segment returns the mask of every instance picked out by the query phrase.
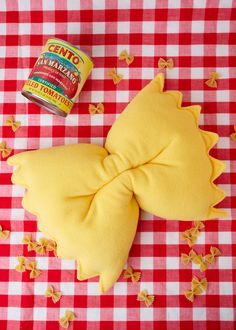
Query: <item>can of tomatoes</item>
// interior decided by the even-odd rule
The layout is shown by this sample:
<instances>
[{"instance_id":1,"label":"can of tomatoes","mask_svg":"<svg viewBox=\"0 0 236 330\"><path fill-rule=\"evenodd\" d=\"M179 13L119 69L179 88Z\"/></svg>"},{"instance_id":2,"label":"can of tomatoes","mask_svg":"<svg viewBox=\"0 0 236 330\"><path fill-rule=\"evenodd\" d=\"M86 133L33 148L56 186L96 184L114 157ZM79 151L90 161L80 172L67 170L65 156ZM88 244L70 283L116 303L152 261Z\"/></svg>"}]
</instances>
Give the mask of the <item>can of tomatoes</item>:
<instances>
[{"instance_id":1,"label":"can of tomatoes","mask_svg":"<svg viewBox=\"0 0 236 330\"><path fill-rule=\"evenodd\" d=\"M89 56L87 55L74 45L60 39L54 38L50 38L46 43L30 74L28 79L25 83L22 90L21 94L38 105L53 113L66 117L72 108L75 102L77 102L81 90L93 67L93 63Z\"/></svg>"}]
</instances>

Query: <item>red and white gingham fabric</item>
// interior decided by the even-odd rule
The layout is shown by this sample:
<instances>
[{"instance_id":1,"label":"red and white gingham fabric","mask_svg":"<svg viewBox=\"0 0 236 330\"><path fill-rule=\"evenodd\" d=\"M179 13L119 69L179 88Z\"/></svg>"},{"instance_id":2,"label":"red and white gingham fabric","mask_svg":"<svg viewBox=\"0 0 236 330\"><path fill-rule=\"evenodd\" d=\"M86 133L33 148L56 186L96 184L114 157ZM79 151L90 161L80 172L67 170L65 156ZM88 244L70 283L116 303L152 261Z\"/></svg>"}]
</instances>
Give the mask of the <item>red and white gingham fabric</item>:
<instances>
[{"instance_id":1,"label":"red and white gingham fabric","mask_svg":"<svg viewBox=\"0 0 236 330\"><path fill-rule=\"evenodd\" d=\"M58 319L66 309L75 311L76 319L70 325L70 329L135 330L167 329L196 330L212 329L235 330L236 248L236 142L231 141L229 136L236 121L236 22L236 0L112 0L5 0L1 0L0 8L0 136L14 152L80 142L103 144L109 128L128 102L158 71L157 64L159 57L174 58L175 69L166 71L166 88L180 90L184 95L184 105L199 104L203 107L200 122L202 128L214 131L220 135L220 140L211 154L226 162L228 170L217 180L228 195L220 206L229 211L229 218L209 221L194 248L199 253L208 253L210 246L217 246L222 252L216 263L203 274L194 266L183 266L180 261L180 253L189 251L188 246L178 238L181 231L191 227L191 223L163 220L146 213L141 214L138 230L130 255L128 263L142 272L141 282L136 284L124 280L123 276L107 294L99 296L97 278L82 282L76 280L75 262L57 259L52 255L45 257L35 256L34 252L28 252L21 242L25 233L31 233L38 239L44 235L38 232L35 218L21 208L23 189L11 185L11 169L2 158L0 164L0 224L11 231L10 239L0 242L0 330L37 329L59 329ZM53 36L61 38L79 46L93 58L95 66L82 92L79 102L66 119L53 115L30 102L20 94L21 88L47 39ZM207 293L200 296L191 304L183 295L183 291L189 287L193 275L206 276L209 283ZM43 274L38 278L30 281L28 274L15 272L18 254L37 260ZM49 283L64 293L61 301L55 305L43 295ZM147 308L135 298L140 289L145 289L156 298L152 307ZM212 70L221 73L217 89L210 89L204 83ZM114 66L125 77L116 87L107 76L107 71ZM88 115L88 103L104 102L106 114ZM9 114L22 122L22 127L15 133L3 124ZM129 67L117 57L123 48L135 55L135 60Z\"/></svg>"}]
</instances>

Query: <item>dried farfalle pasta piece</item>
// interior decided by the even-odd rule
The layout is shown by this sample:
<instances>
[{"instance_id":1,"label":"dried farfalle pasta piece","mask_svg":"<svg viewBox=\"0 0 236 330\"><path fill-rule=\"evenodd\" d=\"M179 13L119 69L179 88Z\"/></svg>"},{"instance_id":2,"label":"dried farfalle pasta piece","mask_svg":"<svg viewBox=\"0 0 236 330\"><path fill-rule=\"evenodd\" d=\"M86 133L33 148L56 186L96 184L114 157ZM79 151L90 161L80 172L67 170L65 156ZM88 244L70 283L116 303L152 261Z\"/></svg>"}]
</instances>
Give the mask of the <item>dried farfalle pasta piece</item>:
<instances>
[{"instance_id":1,"label":"dried farfalle pasta piece","mask_svg":"<svg viewBox=\"0 0 236 330\"><path fill-rule=\"evenodd\" d=\"M53 287L51 286L49 287L48 287L45 293L45 296L49 298L52 298L53 303L57 303L61 298L62 293L59 291L55 291Z\"/></svg>"},{"instance_id":2,"label":"dried farfalle pasta piece","mask_svg":"<svg viewBox=\"0 0 236 330\"><path fill-rule=\"evenodd\" d=\"M8 230L3 230L1 224L0 227L0 239L5 240L9 237L10 233L10 231Z\"/></svg>"},{"instance_id":3,"label":"dried farfalle pasta piece","mask_svg":"<svg viewBox=\"0 0 236 330\"><path fill-rule=\"evenodd\" d=\"M190 250L189 254L182 253L181 256L181 261L184 265L188 265L192 260L193 262L193 258L197 256L196 252L194 250Z\"/></svg>"},{"instance_id":4,"label":"dried farfalle pasta piece","mask_svg":"<svg viewBox=\"0 0 236 330\"><path fill-rule=\"evenodd\" d=\"M5 158L9 156L12 152L12 149L7 147L6 142L1 142L0 145L0 151L2 155L3 158Z\"/></svg>"},{"instance_id":5,"label":"dried farfalle pasta piece","mask_svg":"<svg viewBox=\"0 0 236 330\"><path fill-rule=\"evenodd\" d=\"M57 245L55 241L48 239L47 241L46 250L49 251L53 251L55 256L57 256Z\"/></svg>"},{"instance_id":6,"label":"dried farfalle pasta piece","mask_svg":"<svg viewBox=\"0 0 236 330\"><path fill-rule=\"evenodd\" d=\"M197 255L193 258L192 262L195 264L199 265L200 267L200 271L203 272L208 268L208 264L205 261L202 255Z\"/></svg>"},{"instance_id":7,"label":"dried farfalle pasta piece","mask_svg":"<svg viewBox=\"0 0 236 330\"><path fill-rule=\"evenodd\" d=\"M167 59L167 61L162 58L159 58L158 63L158 68L162 69L164 68L173 69L174 65L174 62L172 58Z\"/></svg>"},{"instance_id":8,"label":"dried farfalle pasta piece","mask_svg":"<svg viewBox=\"0 0 236 330\"><path fill-rule=\"evenodd\" d=\"M69 322L74 320L75 316L74 312L68 310L66 311L64 316L60 318L59 323L63 328L67 329L69 326Z\"/></svg>"},{"instance_id":9,"label":"dried farfalle pasta piece","mask_svg":"<svg viewBox=\"0 0 236 330\"><path fill-rule=\"evenodd\" d=\"M234 132L230 135L231 139L231 140L236 141L236 125L234 125Z\"/></svg>"},{"instance_id":10,"label":"dried farfalle pasta piece","mask_svg":"<svg viewBox=\"0 0 236 330\"><path fill-rule=\"evenodd\" d=\"M27 249L28 251L32 251L35 250L36 246L37 248L37 242L32 240L32 235L30 234L26 235L25 235L22 241L22 243L27 244Z\"/></svg>"},{"instance_id":11,"label":"dried farfalle pasta piece","mask_svg":"<svg viewBox=\"0 0 236 330\"><path fill-rule=\"evenodd\" d=\"M132 54L127 54L129 53L125 50L122 50L120 54L119 55L119 60L125 60L128 66L129 65L134 61L134 55Z\"/></svg>"},{"instance_id":12,"label":"dried farfalle pasta piece","mask_svg":"<svg viewBox=\"0 0 236 330\"><path fill-rule=\"evenodd\" d=\"M123 76L122 74L118 74L115 68L111 69L108 73L108 77L111 77L112 79L114 84L117 84L122 80Z\"/></svg>"},{"instance_id":13,"label":"dried farfalle pasta piece","mask_svg":"<svg viewBox=\"0 0 236 330\"><path fill-rule=\"evenodd\" d=\"M94 104L89 104L89 106L88 110L91 115L93 115L97 113L101 114L104 113L104 105L102 103L98 103L96 107Z\"/></svg>"},{"instance_id":14,"label":"dried farfalle pasta piece","mask_svg":"<svg viewBox=\"0 0 236 330\"><path fill-rule=\"evenodd\" d=\"M193 302L195 298L196 293L195 293L193 289L189 289L191 290L185 290L184 293L185 297L190 301Z\"/></svg>"},{"instance_id":15,"label":"dried farfalle pasta piece","mask_svg":"<svg viewBox=\"0 0 236 330\"><path fill-rule=\"evenodd\" d=\"M190 247L191 247L196 243L197 239L198 235L199 237L199 232L194 230L195 231L191 230L194 228L190 228L192 229L189 229L185 231L181 234L180 239L187 242L189 246Z\"/></svg>"},{"instance_id":16,"label":"dried farfalle pasta piece","mask_svg":"<svg viewBox=\"0 0 236 330\"><path fill-rule=\"evenodd\" d=\"M6 120L4 124L6 126L11 126L13 132L16 132L21 126L21 122L19 121L15 121L14 117L13 116L9 116Z\"/></svg>"},{"instance_id":17,"label":"dried farfalle pasta piece","mask_svg":"<svg viewBox=\"0 0 236 330\"><path fill-rule=\"evenodd\" d=\"M211 246L210 250L210 254L207 254L205 257L205 261L210 264L213 264L215 261L215 257L220 255L221 253L219 249L215 247Z\"/></svg>"},{"instance_id":18,"label":"dried farfalle pasta piece","mask_svg":"<svg viewBox=\"0 0 236 330\"><path fill-rule=\"evenodd\" d=\"M153 304L155 297L154 295L149 295L147 290L142 290L139 294L138 292L137 299L139 301L143 301L147 307L149 307Z\"/></svg>"},{"instance_id":19,"label":"dried farfalle pasta piece","mask_svg":"<svg viewBox=\"0 0 236 330\"><path fill-rule=\"evenodd\" d=\"M217 79L219 79L220 75L219 73L215 72L211 72L210 75L210 79L208 79L205 83L208 87L215 88L217 88Z\"/></svg>"},{"instance_id":20,"label":"dried farfalle pasta piece","mask_svg":"<svg viewBox=\"0 0 236 330\"><path fill-rule=\"evenodd\" d=\"M205 226L203 222L201 221L194 221L194 227L196 230L200 230L205 228Z\"/></svg>"},{"instance_id":21,"label":"dried farfalle pasta piece","mask_svg":"<svg viewBox=\"0 0 236 330\"><path fill-rule=\"evenodd\" d=\"M141 272L135 272L131 266L130 266L125 270L124 274L124 278L127 279L131 278L132 282L137 282L139 281L141 276Z\"/></svg>"},{"instance_id":22,"label":"dried farfalle pasta piece","mask_svg":"<svg viewBox=\"0 0 236 330\"><path fill-rule=\"evenodd\" d=\"M26 268L26 263L28 262L27 258L26 258L23 256L18 256L17 258L19 263L18 264L15 268L16 271L21 272L25 272Z\"/></svg>"},{"instance_id":23,"label":"dried farfalle pasta piece","mask_svg":"<svg viewBox=\"0 0 236 330\"><path fill-rule=\"evenodd\" d=\"M41 255L45 255L47 250L48 240L45 238L41 238L39 239L39 243L37 243L37 245L35 249L36 253L40 254Z\"/></svg>"},{"instance_id":24,"label":"dried farfalle pasta piece","mask_svg":"<svg viewBox=\"0 0 236 330\"><path fill-rule=\"evenodd\" d=\"M205 290L206 292L207 286L207 280L208 279L204 278L200 280L195 276L192 279L191 286L192 284L192 288L195 294L198 295L204 292Z\"/></svg>"},{"instance_id":25,"label":"dried farfalle pasta piece","mask_svg":"<svg viewBox=\"0 0 236 330\"><path fill-rule=\"evenodd\" d=\"M204 278L200 280L195 276L194 276L191 282L191 289L184 292L185 297L190 301L193 302L195 298L196 295L199 295L205 291L206 291L207 287L207 280L208 279Z\"/></svg>"},{"instance_id":26,"label":"dried farfalle pasta piece","mask_svg":"<svg viewBox=\"0 0 236 330\"><path fill-rule=\"evenodd\" d=\"M41 273L41 269L40 271L37 267L37 261L33 261L29 262L26 266L26 269L29 270L30 270L30 279L32 279L37 278Z\"/></svg>"}]
</instances>

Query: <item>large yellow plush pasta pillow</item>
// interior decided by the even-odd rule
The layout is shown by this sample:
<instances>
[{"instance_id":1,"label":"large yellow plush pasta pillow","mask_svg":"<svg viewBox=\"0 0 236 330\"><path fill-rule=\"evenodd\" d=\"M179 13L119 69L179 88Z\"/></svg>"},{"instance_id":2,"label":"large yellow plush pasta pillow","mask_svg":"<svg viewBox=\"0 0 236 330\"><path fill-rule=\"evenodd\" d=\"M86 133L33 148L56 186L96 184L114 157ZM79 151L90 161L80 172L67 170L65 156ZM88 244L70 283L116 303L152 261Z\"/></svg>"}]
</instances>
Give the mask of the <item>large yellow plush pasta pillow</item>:
<instances>
[{"instance_id":1,"label":"large yellow plush pasta pillow","mask_svg":"<svg viewBox=\"0 0 236 330\"><path fill-rule=\"evenodd\" d=\"M208 155L209 150L217 141L218 135L198 129L199 106L181 107L182 96L180 92L163 92L164 76L160 73L131 101L110 130L104 148L95 145L83 144L62 146L21 153L7 159L9 164L18 166L12 177L13 183L25 186L26 192L22 203L24 208L38 217L38 226L41 231L57 242L59 258L76 259L78 263L78 279L81 280L100 275L99 287L101 292L108 290L118 278L126 262L136 231L139 214L139 207L146 211L167 219L192 220L210 219L224 216L225 212L214 207L226 195L212 182L224 170L224 164Z\"/></svg>"}]
</instances>

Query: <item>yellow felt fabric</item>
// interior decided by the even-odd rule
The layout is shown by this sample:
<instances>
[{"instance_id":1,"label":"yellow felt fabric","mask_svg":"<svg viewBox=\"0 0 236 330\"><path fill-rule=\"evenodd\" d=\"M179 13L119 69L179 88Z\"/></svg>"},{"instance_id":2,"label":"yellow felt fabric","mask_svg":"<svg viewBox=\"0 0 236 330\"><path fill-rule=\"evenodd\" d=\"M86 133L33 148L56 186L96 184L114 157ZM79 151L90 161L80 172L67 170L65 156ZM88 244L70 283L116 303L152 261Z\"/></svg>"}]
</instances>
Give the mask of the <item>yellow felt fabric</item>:
<instances>
[{"instance_id":1,"label":"yellow felt fabric","mask_svg":"<svg viewBox=\"0 0 236 330\"><path fill-rule=\"evenodd\" d=\"M208 153L211 147L217 142L218 136L213 133L202 131L198 127L199 106L181 108L182 96L180 92L163 92L164 76L160 73L131 101L110 130L104 148L87 144L71 145L21 153L9 158L7 163L19 166L12 177L13 183L23 185L27 190L22 203L24 208L38 216L38 228L58 243L58 257L78 260L78 279L82 280L98 275L100 276L99 287L101 293L109 289L118 278L126 262L136 231L139 212L139 207L158 216L169 219L190 220L202 220L225 216L225 212L213 207L226 196L213 182L225 168L221 161L211 158Z\"/></svg>"}]
</instances>

